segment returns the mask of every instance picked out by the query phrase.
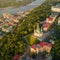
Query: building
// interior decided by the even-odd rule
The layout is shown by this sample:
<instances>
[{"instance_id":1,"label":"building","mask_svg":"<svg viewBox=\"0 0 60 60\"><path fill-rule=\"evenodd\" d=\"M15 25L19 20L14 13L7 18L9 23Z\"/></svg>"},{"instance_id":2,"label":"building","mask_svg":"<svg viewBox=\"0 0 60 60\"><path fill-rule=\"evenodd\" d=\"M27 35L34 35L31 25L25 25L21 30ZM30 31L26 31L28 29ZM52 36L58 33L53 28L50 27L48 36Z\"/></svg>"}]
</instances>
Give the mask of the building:
<instances>
[{"instance_id":1,"label":"building","mask_svg":"<svg viewBox=\"0 0 60 60\"><path fill-rule=\"evenodd\" d=\"M43 52L43 48L39 45L41 44L35 44L30 47L30 52L33 52L38 54L39 52Z\"/></svg>"},{"instance_id":2,"label":"building","mask_svg":"<svg viewBox=\"0 0 60 60\"><path fill-rule=\"evenodd\" d=\"M37 28L35 29L34 30L34 36L38 37L42 37L43 35L42 27L40 30L39 24L37 24Z\"/></svg>"},{"instance_id":3,"label":"building","mask_svg":"<svg viewBox=\"0 0 60 60\"><path fill-rule=\"evenodd\" d=\"M58 17L58 25L60 25L60 17Z\"/></svg>"},{"instance_id":4,"label":"building","mask_svg":"<svg viewBox=\"0 0 60 60\"><path fill-rule=\"evenodd\" d=\"M47 22L43 24L43 30L46 31L48 30L51 25L52 24Z\"/></svg>"},{"instance_id":5,"label":"building","mask_svg":"<svg viewBox=\"0 0 60 60\"><path fill-rule=\"evenodd\" d=\"M52 13L51 14L49 17L55 17L55 19L58 15L58 13L54 12Z\"/></svg>"},{"instance_id":6,"label":"building","mask_svg":"<svg viewBox=\"0 0 60 60\"><path fill-rule=\"evenodd\" d=\"M15 26L19 23L18 16L16 15L11 15L7 13L3 13L3 15L4 16L0 17L0 28L1 28L3 32L9 32L13 30L13 26Z\"/></svg>"},{"instance_id":7,"label":"building","mask_svg":"<svg viewBox=\"0 0 60 60\"><path fill-rule=\"evenodd\" d=\"M19 60L21 56L22 55L18 54L16 55L11 59L14 60Z\"/></svg>"},{"instance_id":8,"label":"building","mask_svg":"<svg viewBox=\"0 0 60 60\"><path fill-rule=\"evenodd\" d=\"M17 16L12 16L11 19L16 23L20 22L19 21Z\"/></svg>"},{"instance_id":9,"label":"building","mask_svg":"<svg viewBox=\"0 0 60 60\"><path fill-rule=\"evenodd\" d=\"M10 14L8 13L3 13L3 18L9 18L10 16Z\"/></svg>"},{"instance_id":10,"label":"building","mask_svg":"<svg viewBox=\"0 0 60 60\"><path fill-rule=\"evenodd\" d=\"M30 49L31 52L36 52L37 45L36 47L36 45L32 45Z\"/></svg>"},{"instance_id":11,"label":"building","mask_svg":"<svg viewBox=\"0 0 60 60\"><path fill-rule=\"evenodd\" d=\"M47 31L54 22L56 18L58 15L57 13L53 13L48 17L50 18L46 18L45 23L43 25L43 30L46 31Z\"/></svg>"},{"instance_id":12,"label":"building","mask_svg":"<svg viewBox=\"0 0 60 60\"><path fill-rule=\"evenodd\" d=\"M48 17L50 18L46 18L46 22L51 23L51 24L55 21L56 17Z\"/></svg>"},{"instance_id":13,"label":"building","mask_svg":"<svg viewBox=\"0 0 60 60\"><path fill-rule=\"evenodd\" d=\"M60 13L60 5L58 3L56 6L52 6L51 9L53 12L57 12Z\"/></svg>"},{"instance_id":14,"label":"building","mask_svg":"<svg viewBox=\"0 0 60 60\"><path fill-rule=\"evenodd\" d=\"M43 49L43 51L48 51L46 52L50 53L52 46L52 44L47 42L41 42L40 45Z\"/></svg>"},{"instance_id":15,"label":"building","mask_svg":"<svg viewBox=\"0 0 60 60\"><path fill-rule=\"evenodd\" d=\"M40 52L47 51L45 52L50 53L52 46L52 44L47 42L40 42L39 44L33 45L31 46L30 51L33 52L37 53Z\"/></svg>"},{"instance_id":16,"label":"building","mask_svg":"<svg viewBox=\"0 0 60 60\"><path fill-rule=\"evenodd\" d=\"M53 23L53 18L46 18L46 22Z\"/></svg>"}]
</instances>

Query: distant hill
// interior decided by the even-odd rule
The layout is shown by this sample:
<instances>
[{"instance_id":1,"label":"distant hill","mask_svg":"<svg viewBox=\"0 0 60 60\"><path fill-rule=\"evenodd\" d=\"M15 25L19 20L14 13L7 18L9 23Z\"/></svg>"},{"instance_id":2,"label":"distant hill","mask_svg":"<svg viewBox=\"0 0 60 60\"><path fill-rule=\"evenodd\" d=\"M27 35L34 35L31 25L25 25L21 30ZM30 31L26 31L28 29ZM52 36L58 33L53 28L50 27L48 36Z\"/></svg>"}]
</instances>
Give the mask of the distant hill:
<instances>
[{"instance_id":1,"label":"distant hill","mask_svg":"<svg viewBox=\"0 0 60 60\"><path fill-rule=\"evenodd\" d=\"M17 6L23 6L33 1L36 1L34 0L0 0L0 8L6 7Z\"/></svg>"}]
</instances>

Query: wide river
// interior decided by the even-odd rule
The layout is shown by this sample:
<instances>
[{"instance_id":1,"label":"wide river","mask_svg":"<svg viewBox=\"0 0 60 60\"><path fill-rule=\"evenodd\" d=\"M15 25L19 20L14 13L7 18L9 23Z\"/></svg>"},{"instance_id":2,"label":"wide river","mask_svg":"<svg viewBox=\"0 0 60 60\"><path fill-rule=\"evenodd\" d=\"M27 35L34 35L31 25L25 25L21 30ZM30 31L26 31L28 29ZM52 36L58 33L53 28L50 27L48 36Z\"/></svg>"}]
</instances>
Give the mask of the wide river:
<instances>
[{"instance_id":1,"label":"wide river","mask_svg":"<svg viewBox=\"0 0 60 60\"><path fill-rule=\"evenodd\" d=\"M37 0L25 6L23 6L12 8L8 8L0 9L0 15L1 15L6 12L12 14L14 14L19 13L23 11L23 12L31 10L37 7L42 4L45 0Z\"/></svg>"}]
</instances>

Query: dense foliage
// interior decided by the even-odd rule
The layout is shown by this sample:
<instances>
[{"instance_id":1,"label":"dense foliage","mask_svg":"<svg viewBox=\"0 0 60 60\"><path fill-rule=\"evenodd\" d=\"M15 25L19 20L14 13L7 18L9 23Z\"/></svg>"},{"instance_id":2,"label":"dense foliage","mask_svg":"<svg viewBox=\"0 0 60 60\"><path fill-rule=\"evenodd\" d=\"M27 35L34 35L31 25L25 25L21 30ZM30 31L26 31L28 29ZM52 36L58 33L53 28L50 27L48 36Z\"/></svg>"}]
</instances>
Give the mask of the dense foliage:
<instances>
[{"instance_id":1,"label":"dense foliage","mask_svg":"<svg viewBox=\"0 0 60 60\"><path fill-rule=\"evenodd\" d=\"M57 38L56 36L54 47L53 45L52 52L53 60L60 60L60 27L58 26L54 27L54 29L55 29L57 33Z\"/></svg>"},{"instance_id":2,"label":"dense foliage","mask_svg":"<svg viewBox=\"0 0 60 60\"><path fill-rule=\"evenodd\" d=\"M31 45L35 44L38 44L39 42L36 37L33 36L35 35L31 35L27 37L26 37L29 43L29 45L33 46Z\"/></svg>"}]
</instances>

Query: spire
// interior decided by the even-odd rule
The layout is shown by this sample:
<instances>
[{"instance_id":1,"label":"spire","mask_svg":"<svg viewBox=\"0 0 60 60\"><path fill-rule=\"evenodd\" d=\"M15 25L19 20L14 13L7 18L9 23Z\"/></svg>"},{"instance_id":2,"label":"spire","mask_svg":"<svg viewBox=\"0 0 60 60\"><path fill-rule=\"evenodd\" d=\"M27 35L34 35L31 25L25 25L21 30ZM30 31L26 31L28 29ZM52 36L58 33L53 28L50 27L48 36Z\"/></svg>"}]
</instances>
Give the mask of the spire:
<instances>
[{"instance_id":1,"label":"spire","mask_svg":"<svg viewBox=\"0 0 60 60\"><path fill-rule=\"evenodd\" d=\"M37 25L36 32L40 33L40 28L38 23Z\"/></svg>"},{"instance_id":2,"label":"spire","mask_svg":"<svg viewBox=\"0 0 60 60\"><path fill-rule=\"evenodd\" d=\"M43 32L42 28L42 26L40 31Z\"/></svg>"},{"instance_id":3,"label":"spire","mask_svg":"<svg viewBox=\"0 0 60 60\"><path fill-rule=\"evenodd\" d=\"M36 29L34 29L34 36L41 37L43 35L42 28L40 30L39 24L38 22Z\"/></svg>"}]
</instances>

